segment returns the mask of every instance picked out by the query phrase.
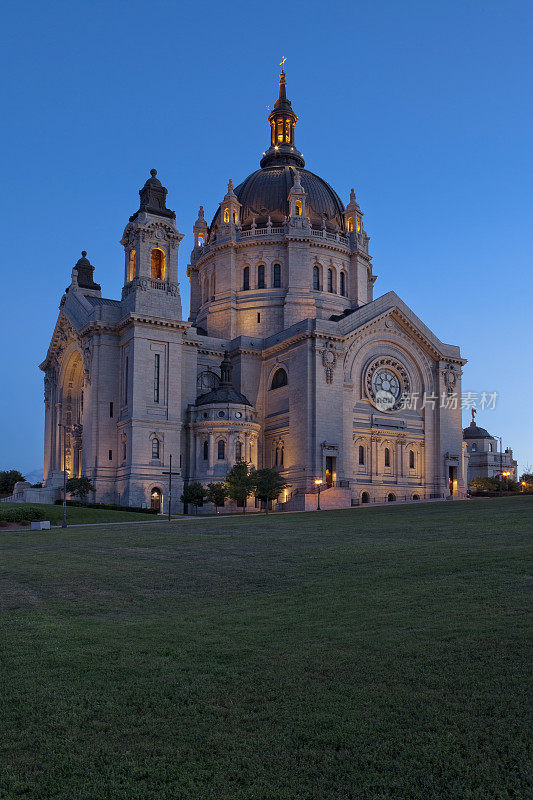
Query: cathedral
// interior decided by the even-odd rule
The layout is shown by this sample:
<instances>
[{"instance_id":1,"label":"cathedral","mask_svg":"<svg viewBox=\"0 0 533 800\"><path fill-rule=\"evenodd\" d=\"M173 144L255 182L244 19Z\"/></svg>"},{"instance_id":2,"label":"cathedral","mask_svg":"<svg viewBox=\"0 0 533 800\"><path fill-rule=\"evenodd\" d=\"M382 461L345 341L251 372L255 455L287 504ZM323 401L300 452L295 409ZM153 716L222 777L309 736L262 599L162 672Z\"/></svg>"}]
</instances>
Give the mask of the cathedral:
<instances>
[{"instance_id":1,"label":"cathedral","mask_svg":"<svg viewBox=\"0 0 533 800\"><path fill-rule=\"evenodd\" d=\"M316 481L321 481L323 508L346 507L363 503L465 496L466 455L462 434L460 397L463 360L459 347L441 342L393 291L374 299L375 279L363 214L352 189L346 207L328 182L307 169L294 137L298 118L287 98L285 72L281 71L278 98L268 118L270 143L257 169L236 187L231 180L210 224L200 206L187 273L190 284L190 316L183 319L178 272L178 254L182 238L174 212L167 207L167 192L154 169L139 193L141 202L123 230L124 282L121 299L104 298L85 250L73 268L71 281L60 302L59 317L43 364L45 412L44 485L40 492L46 502L59 494L64 474L89 477L95 488L93 501L168 510L169 463L172 456L172 510L180 512L182 487L188 483L222 481L236 461L280 469L289 487L279 499L281 509L313 508Z\"/></svg>"}]
</instances>

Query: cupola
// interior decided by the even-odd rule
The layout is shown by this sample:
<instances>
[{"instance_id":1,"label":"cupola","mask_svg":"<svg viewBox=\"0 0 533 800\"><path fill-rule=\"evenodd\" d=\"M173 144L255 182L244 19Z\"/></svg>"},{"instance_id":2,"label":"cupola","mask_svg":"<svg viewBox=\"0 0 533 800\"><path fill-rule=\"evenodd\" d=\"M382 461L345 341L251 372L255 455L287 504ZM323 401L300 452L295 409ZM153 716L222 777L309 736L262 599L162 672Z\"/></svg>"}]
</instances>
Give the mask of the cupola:
<instances>
[{"instance_id":1,"label":"cupola","mask_svg":"<svg viewBox=\"0 0 533 800\"><path fill-rule=\"evenodd\" d=\"M298 118L292 108L291 101L286 98L286 77L282 63L282 68L279 81L279 95L273 110L268 117L271 133L271 145L264 155L260 163L260 167L292 165L302 168L306 165L302 155L295 147L294 131Z\"/></svg>"}]
</instances>

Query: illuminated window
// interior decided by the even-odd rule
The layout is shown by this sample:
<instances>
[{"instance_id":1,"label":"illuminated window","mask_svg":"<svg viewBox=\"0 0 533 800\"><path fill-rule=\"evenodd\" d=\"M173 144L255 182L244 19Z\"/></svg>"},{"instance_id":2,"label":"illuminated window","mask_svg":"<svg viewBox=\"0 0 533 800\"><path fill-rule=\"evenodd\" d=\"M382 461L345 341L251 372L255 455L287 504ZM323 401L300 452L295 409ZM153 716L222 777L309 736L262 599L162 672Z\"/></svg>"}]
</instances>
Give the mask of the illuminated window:
<instances>
[{"instance_id":1,"label":"illuminated window","mask_svg":"<svg viewBox=\"0 0 533 800\"><path fill-rule=\"evenodd\" d=\"M328 292L332 293L333 291L333 274L332 269L328 269L327 279L328 281Z\"/></svg>"},{"instance_id":2,"label":"illuminated window","mask_svg":"<svg viewBox=\"0 0 533 800\"><path fill-rule=\"evenodd\" d=\"M290 143L291 139L291 124L289 120L286 120L285 127L285 138L286 142Z\"/></svg>"},{"instance_id":3,"label":"illuminated window","mask_svg":"<svg viewBox=\"0 0 533 800\"><path fill-rule=\"evenodd\" d=\"M357 232L360 232L361 230L361 218L359 217L357 217Z\"/></svg>"},{"instance_id":4,"label":"illuminated window","mask_svg":"<svg viewBox=\"0 0 533 800\"><path fill-rule=\"evenodd\" d=\"M313 289L317 291L321 290L320 289L320 278L319 269L316 265L313 268Z\"/></svg>"},{"instance_id":5,"label":"illuminated window","mask_svg":"<svg viewBox=\"0 0 533 800\"><path fill-rule=\"evenodd\" d=\"M235 455L236 461L241 461L242 459L242 442L237 440L236 444Z\"/></svg>"},{"instance_id":6,"label":"illuminated window","mask_svg":"<svg viewBox=\"0 0 533 800\"><path fill-rule=\"evenodd\" d=\"M153 248L151 255L151 275L152 279L164 280L165 276L165 255L163 251L158 248Z\"/></svg>"},{"instance_id":7,"label":"illuminated window","mask_svg":"<svg viewBox=\"0 0 533 800\"><path fill-rule=\"evenodd\" d=\"M271 389L275 389L280 388L288 384L288 379L286 371L282 368L278 368L274 374L271 384Z\"/></svg>"},{"instance_id":8,"label":"illuminated window","mask_svg":"<svg viewBox=\"0 0 533 800\"><path fill-rule=\"evenodd\" d=\"M225 208L224 211L223 215L224 223L229 223L230 219L229 208Z\"/></svg>"},{"instance_id":9,"label":"illuminated window","mask_svg":"<svg viewBox=\"0 0 533 800\"><path fill-rule=\"evenodd\" d=\"M365 455L364 446L360 445L358 453L359 457L359 465L364 465L365 463Z\"/></svg>"},{"instance_id":10,"label":"illuminated window","mask_svg":"<svg viewBox=\"0 0 533 800\"><path fill-rule=\"evenodd\" d=\"M246 266L243 270L243 290L249 290L250 288L250 270L248 266Z\"/></svg>"},{"instance_id":11,"label":"illuminated window","mask_svg":"<svg viewBox=\"0 0 533 800\"><path fill-rule=\"evenodd\" d=\"M390 450L389 448L385 448L384 455L384 463L385 467L390 467Z\"/></svg>"},{"instance_id":12,"label":"illuminated window","mask_svg":"<svg viewBox=\"0 0 533 800\"><path fill-rule=\"evenodd\" d=\"M198 245L199 247L203 247L204 243L204 238L203 234L200 234L198 237Z\"/></svg>"},{"instance_id":13,"label":"illuminated window","mask_svg":"<svg viewBox=\"0 0 533 800\"><path fill-rule=\"evenodd\" d=\"M127 281L130 282L134 279L136 271L136 251L132 250L129 257L128 272L128 276Z\"/></svg>"},{"instance_id":14,"label":"illuminated window","mask_svg":"<svg viewBox=\"0 0 533 800\"><path fill-rule=\"evenodd\" d=\"M283 142L283 122L280 118L277 123L277 141L279 142Z\"/></svg>"},{"instance_id":15,"label":"illuminated window","mask_svg":"<svg viewBox=\"0 0 533 800\"><path fill-rule=\"evenodd\" d=\"M203 443L203 460L207 461L208 460L209 452L209 445L207 440L206 439Z\"/></svg>"},{"instance_id":16,"label":"illuminated window","mask_svg":"<svg viewBox=\"0 0 533 800\"><path fill-rule=\"evenodd\" d=\"M301 216L302 214L302 204L300 200L297 200L295 203L295 211L297 216Z\"/></svg>"},{"instance_id":17,"label":"illuminated window","mask_svg":"<svg viewBox=\"0 0 533 800\"><path fill-rule=\"evenodd\" d=\"M413 450L409 450L409 468L414 470L415 466L415 454Z\"/></svg>"},{"instance_id":18,"label":"illuminated window","mask_svg":"<svg viewBox=\"0 0 533 800\"><path fill-rule=\"evenodd\" d=\"M273 264L273 288L281 288L281 264Z\"/></svg>"},{"instance_id":19,"label":"illuminated window","mask_svg":"<svg viewBox=\"0 0 533 800\"><path fill-rule=\"evenodd\" d=\"M237 222L237 212L234 208L233 213L233 223L236 224Z\"/></svg>"},{"instance_id":20,"label":"illuminated window","mask_svg":"<svg viewBox=\"0 0 533 800\"><path fill-rule=\"evenodd\" d=\"M218 460L224 460L225 458L225 444L224 440L219 440L218 443L217 448L218 446L218 450L217 457L218 455Z\"/></svg>"},{"instance_id":21,"label":"illuminated window","mask_svg":"<svg viewBox=\"0 0 533 800\"><path fill-rule=\"evenodd\" d=\"M347 295L346 294L346 282L345 273L341 271L340 278L340 294L343 296Z\"/></svg>"},{"instance_id":22,"label":"illuminated window","mask_svg":"<svg viewBox=\"0 0 533 800\"><path fill-rule=\"evenodd\" d=\"M264 289L265 287L265 266L263 265L259 265L258 268L258 288L260 289Z\"/></svg>"},{"instance_id":23,"label":"illuminated window","mask_svg":"<svg viewBox=\"0 0 533 800\"><path fill-rule=\"evenodd\" d=\"M160 455L160 444L158 438L154 437L152 440L152 459L159 459Z\"/></svg>"},{"instance_id":24,"label":"illuminated window","mask_svg":"<svg viewBox=\"0 0 533 800\"><path fill-rule=\"evenodd\" d=\"M354 228L353 219L353 217L349 217L347 221L347 224L348 232L353 232Z\"/></svg>"}]
</instances>

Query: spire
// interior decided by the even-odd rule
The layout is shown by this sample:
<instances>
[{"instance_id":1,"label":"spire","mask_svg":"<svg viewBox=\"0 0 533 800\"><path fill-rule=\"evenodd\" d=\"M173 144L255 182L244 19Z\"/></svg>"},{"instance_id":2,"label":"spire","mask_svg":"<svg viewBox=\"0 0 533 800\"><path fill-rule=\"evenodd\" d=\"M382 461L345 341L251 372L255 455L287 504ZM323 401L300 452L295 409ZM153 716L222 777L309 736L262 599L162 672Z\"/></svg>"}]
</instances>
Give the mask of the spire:
<instances>
[{"instance_id":1,"label":"spire","mask_svg":"<svg viewBox=\"0 0 533 800\"><path fill-rule=\"evenodd\" d=\"M173 219L175 219L175 212L166 208L166 198L168 191L157 177L157 170L153 168L150 172L150 177L139 191L140 199L140 209L129 220L133 221L139 213L143 212Z\"/></svg>"},{"instance_id":2,"label":"spire","mask_svg":"<svg viewBox=\"0 0 533 800\"><path fill-rule=\"evenodd\" d=\"M294 131L298 118L292 108L291 101L287 99L286 90L286 75L284 69L285 57L281 63L282 68L279 78L279 95L273 109L268 118L271 131L271 144L269 149L265 152L260 164L262 168L269 166L281 166L290 165L302 168L306 165L302 155L294 145Z\"/></svg>"},{"instance_id":3,"label":"spire","mask_svg":"<svg viewBox=\"0 0 533 800\"><path fill-rule=\"evenodd\" d=\"M80 288L95 290L100 290L101 286L95 283L93 278L94 268L86 257L88 253L84 250L81 254L81 258L76 263L74 269L77 269L77 283Z\"/></svg>"}]
</instances>

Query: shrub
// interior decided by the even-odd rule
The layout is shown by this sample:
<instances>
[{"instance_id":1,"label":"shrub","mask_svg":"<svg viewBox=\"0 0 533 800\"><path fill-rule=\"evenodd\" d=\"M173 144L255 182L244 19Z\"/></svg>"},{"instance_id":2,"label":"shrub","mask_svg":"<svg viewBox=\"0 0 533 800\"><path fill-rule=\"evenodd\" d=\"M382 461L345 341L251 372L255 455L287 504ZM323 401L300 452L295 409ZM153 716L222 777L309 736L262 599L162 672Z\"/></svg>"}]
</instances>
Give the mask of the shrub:
<instances>
[{"instance_id":1,"label":"shrub","mask_svg":"<svg viewBox=\"0 0 533 800\"><path fill-rule=\"evenodd\" d=\"M67 506L80 507L95 509L101 509L122 511L138 513L158 514L157 510L149 508L135 507L128 506L117 504L110 504L86 502L73 500L67 500L66 502ZM62 498L55 501L55 505L62 505L63 503Z\"/></svg>"},{"instance_id":2,"label":"shrub","mask_svg":"<svg viewBox=\"0 0 533 800\"><path fill-rule=\"evenodd\" d=\"M3 502L0 506L0 524L6 522L21 524L32 521L38 521L47 519L47 513L38 507L30 505L22 507L18 505L11 505Z\"/></svg>"}]
</instances>

